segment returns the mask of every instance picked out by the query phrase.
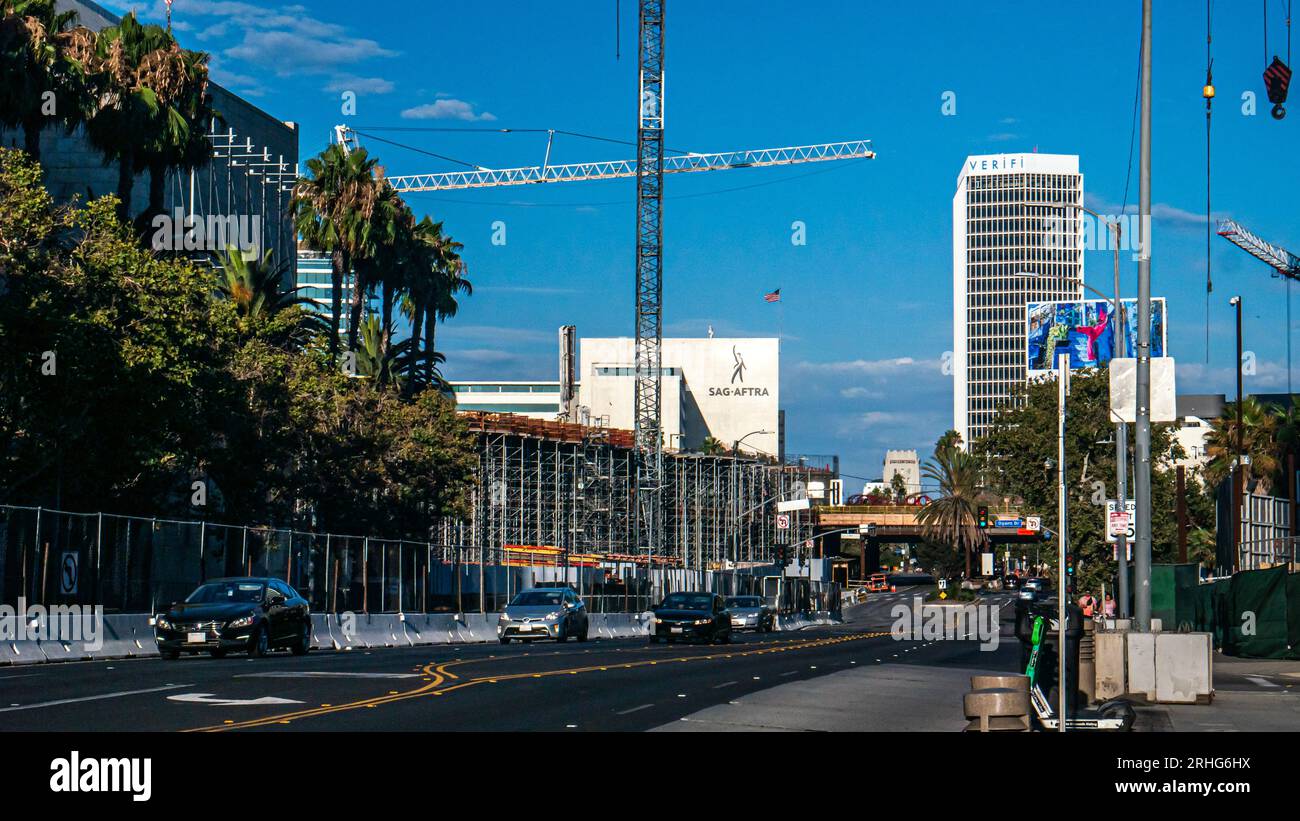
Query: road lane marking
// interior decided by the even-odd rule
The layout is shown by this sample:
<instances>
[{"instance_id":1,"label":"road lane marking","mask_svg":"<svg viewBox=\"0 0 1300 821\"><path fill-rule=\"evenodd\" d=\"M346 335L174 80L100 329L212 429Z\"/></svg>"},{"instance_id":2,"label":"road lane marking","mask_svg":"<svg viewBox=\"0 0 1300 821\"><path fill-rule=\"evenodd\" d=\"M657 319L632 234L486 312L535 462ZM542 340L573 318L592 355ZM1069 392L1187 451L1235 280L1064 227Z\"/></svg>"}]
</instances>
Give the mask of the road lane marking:
<instances>
[{"instance_id":1,"label":"road lane marking","mask_svg":"<svg viewBox=\"0 0 1300 821\"><path fill-rule=\"evenodd\" d=\"M626 715L640 711L645 709L652 708L655 704L644 704L621 711L617 711L617 715Z\"/></svg>"},{"instance_id":2,"label":"road lane marking","mask_svg":"<svg viewBox=\"0 0 1300 821\"><path fill-rule=\"evenodd\" d=\"M724 682L713 686L712 689L719 689L737 684L738 682L733 680L733 681Z\"/></svg>"},{"instance_id":3,"label":"road lane marking","mask_svg":"<svg viewBox=\"0 0 1300 821\"><path fill-rule=\"evenodd\" d=\"M297 700L268 696L249 699L223 698L210 693L200 693L196 692L167 696L168 700L177 702L221 706L260 706L298 704L303 703Z\"/></svg>"},{"instance_id":4,"label":"road lane marking","mask_svg":"<svg viewBox=\"0 0 1300 821\"><path fill-rule=\"evenodd\" d=\"M1245 678L1260 687L1270 689L1282 689L1281 685L1272 682L1260 676L1245 676Z\"/></svg>"},{"instance_id":5,"label":"road lane marking","mask_svg":"<svg viewBox=\"0 0 1300 821\"><path fill-rule=\"evenodd\" d=\"M235 678L347 678L370 679L399 679L420 678L423 673L377 673L333 671L269 671L263 672L236 675Z\"/></svg>"},{"instance_id":6,"label":"road lane marking","mask_svg":"<svg viewBox=\"0 0 1300 821\"><path fill-rule=\"evenodd\" d=\"M130 691L124 691L81 697L49 701L25 705L20 705L0 708L0 712L8 712L33 709L114 698L134 695L145 694L193 686L189 684L169 684L164 686Z\"/></svg>"},{"instance_id":7,"label":"road lane marking","mask_svg":"<svg viewBox=\"0 0 1300 821\"><path fill-rule=\"evenodd\" d=\"M423 668L424 674L432 676L434 680L417 689L400 693L361 700L328 708L318 708L265 717L232 724L193 728L187 732L201 731L216 732L240 728L287 724L291 720L341 712L362 708L371 708L390 703L430 695L441 696L464 688L486 683L495 683L562 675L574 675L601 670L600 665L554 670L474 677L446 687L438 686L454 675L445 671L446 667L508 657L492 655L485 659L473 658L435 664L431 662ZM775 651L810 649L829 646L857 640L887 636L888 631L845 635L835 635L818 639L797 639L786 643L783 647L741 652L703 654L690 657L690 661L716 660L722 658L762 655ZM624 669L657 665L659 661L646 659L623 664Z\"/></svg>"}]
</instances>

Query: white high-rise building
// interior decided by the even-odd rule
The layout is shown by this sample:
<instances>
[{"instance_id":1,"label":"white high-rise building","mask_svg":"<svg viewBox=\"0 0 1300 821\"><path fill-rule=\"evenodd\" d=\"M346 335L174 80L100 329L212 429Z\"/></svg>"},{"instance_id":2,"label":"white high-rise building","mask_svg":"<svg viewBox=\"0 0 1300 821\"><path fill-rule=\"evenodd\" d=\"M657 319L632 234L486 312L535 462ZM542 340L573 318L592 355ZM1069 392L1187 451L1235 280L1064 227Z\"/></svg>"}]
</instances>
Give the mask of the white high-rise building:
<instances>
[{"instance_id":1,"label":"white high-rise building","mask_svg":"<svg viewBox=\"0 0 1300 821\"><path fill-rule=\"evenodd\" d=\"M1083 205L1083 183L1078 156L1029 153L969 156L963 164L953 202L953 323L954 427L966 445L986 434L998 409L1027 378L1026 305L1031 302L1074 301L1083 298L1083 213L1061 205Z\"/></svg>"}]
</instances>

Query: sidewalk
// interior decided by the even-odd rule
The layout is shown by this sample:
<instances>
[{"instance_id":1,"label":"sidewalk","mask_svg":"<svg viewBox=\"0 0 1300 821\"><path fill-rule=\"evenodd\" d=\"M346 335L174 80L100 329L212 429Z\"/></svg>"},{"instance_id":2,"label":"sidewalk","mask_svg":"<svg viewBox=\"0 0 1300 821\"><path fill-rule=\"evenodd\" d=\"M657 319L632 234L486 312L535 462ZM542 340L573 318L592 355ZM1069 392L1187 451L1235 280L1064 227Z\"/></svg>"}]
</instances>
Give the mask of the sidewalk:
<instances>
[{"instance_id":1,"label":"sidewalk","mask_svg":"<svg viewBox=\"0 0 1300 821\"><path fill-rule=\"evenodd\" d=\"M988 672L978 669L897 664L880 664L843 671L809 680L781 685L747 695L735 702L707 708L678 721L655 728L654 732L751 732L758 731L867 732L914 731L959 732L967 725L961 710L961 694L969 689L970 675Z\"/></svg>"},{"instance_id":2,"label":"sidewalk","mask_svg":"<svg viewBox=\"0 0 1300 821\"><path fill-rule=\"evenodd\" d=\"M1155 705L1139 707L1135 730L1149 732L1300 732L1300 661L1244 659L1216 653L1214 657L1214 697L1210 705Z\"/></svg>"}]
</instances>

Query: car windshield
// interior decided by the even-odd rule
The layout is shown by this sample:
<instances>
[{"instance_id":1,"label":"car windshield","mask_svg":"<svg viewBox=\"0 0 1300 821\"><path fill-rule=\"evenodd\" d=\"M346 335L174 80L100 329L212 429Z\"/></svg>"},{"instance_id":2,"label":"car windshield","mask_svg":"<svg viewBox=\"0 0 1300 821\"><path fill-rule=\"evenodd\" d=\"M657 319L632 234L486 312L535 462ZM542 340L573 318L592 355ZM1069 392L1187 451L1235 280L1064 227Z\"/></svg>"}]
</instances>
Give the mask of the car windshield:
<instances>
[{"instance_id":1,"label":"car windshield","mask_svg":"<svg viewBox=\"0 0 1300 821\"><path fill-rule=\"evenodd\" d=\"M696 610L706 611L712 609L712 596L705 594L672 594L664 599L662 606L667 609Z\"/></svg>"},{"instance_id":2,"label":"car windshield","mask_svg":"<svg viewBox=\"0 0 1300 821\"><path fill-rule=\"evenodd\" d=\"M234 603L259 603L263 600L264 592L264 583L252 581L228 582L214 582L201 585L186 599L186 603L193 604Z\"/></svg>"},{"instance_id":3,"label":"car windshield","mask_svg":"<svg viewBox=\"0 0 1300 821\"><path fill-rule=\"evenodd\" d=\"M747 597L734 597L726 599L726 607L731 608L751 608L760 607L761 603L759 598L746 596Z\"/></svg>"},{"instance_id":4,"label":"car windshield","mask_svg":"<svg viewBox=\"0 0 1300 821\"><path fill-rule=\"evenodd\" d=\"M518 594L511 603L511 606L536 606L559 605L563 600L563 592L556 590L528 590Z\"/></svg>"}]
</instances>

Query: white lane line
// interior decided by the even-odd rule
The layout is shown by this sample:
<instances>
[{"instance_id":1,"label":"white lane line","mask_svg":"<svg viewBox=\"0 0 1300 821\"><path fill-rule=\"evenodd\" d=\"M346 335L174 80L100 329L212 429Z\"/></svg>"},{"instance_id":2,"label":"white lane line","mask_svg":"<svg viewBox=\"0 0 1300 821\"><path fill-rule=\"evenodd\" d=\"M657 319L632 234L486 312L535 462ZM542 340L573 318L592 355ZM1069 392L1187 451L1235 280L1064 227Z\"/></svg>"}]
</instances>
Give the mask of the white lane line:
<instances>
[{"instance_id":1,"label":"white lane line","mask_svg":"<svg viewBox=\"0 0 1300 821\"><path fill-rule=\"evenodd\" d=\"M321 671L268 671L262 672L236 675L235 678L337 678L386 679L404 679L422 677L422 673L384 673L350 672L335 671L331 672Z\"/></svg>"},{"instance_id":2,"label":"white lane line","mask_svg":"<svg viewBox=\"0 0 1300 821\"><path fill-rule=\"evenodd\" d=\"M645 704L617 712L617 715L625 715L653 707L655 704Z\"/></svg>"},{"instance_id":3,"label":"white lane line","mask_svg":"<svg viewBox=\"0 0 1300 821\"><path fill-rule=\"evenodd\" d=\"M733 681L724 682L713 686L712 689L719 689L737 684L738 682L733 680Z\"/></svg>"},{"instance_id":4,"label":"white lane line","mask_svg":"<svg viewBox=\"0 0 1300 821\"><path fill-rule=\"evenodd\" d=\"M1281 685L1279 685L1259 676L1245 676L1245 678L1260 687L1270 689L1282 689Z\"/></svg>"},{"instance_id":5,"label":"white lane line","mask_svg":"<svg viewBox=\"0 0 1300 821\"><path fill-rule=\"evenodd\" d=\"M190 684L170 684L159 687L129 691L123 691L83 697L57 700L0 708L0 712L5 712L34 709L46 707L100 700L169 690L194 686Z\"/></svg>"},{"instance_id":6,"label":"white lane line","mask_svg":"<svg viewBox=\"0 0 1300 821\"><path fill-rule=\"evenodd\" d=\"M783 677L794 675L798 672L796 671L789 671L787 672L781 673L780 676Z\"/></svg>"}]
</instances>

